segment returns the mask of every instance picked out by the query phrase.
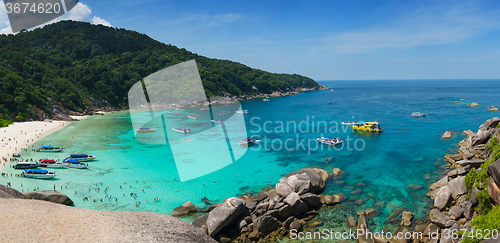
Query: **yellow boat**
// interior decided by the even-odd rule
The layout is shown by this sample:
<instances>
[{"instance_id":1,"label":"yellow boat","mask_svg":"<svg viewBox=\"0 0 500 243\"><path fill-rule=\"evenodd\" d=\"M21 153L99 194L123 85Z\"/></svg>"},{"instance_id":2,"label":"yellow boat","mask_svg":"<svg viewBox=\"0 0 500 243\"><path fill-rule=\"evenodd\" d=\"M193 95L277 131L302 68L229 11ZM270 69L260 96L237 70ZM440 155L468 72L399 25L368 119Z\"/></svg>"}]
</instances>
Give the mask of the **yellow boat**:
<instances>
[{"instance_id":1,"label":"yellow boat","mask_svg":"<svg viewBox=\"0 0 500 243\"><path fill-rule=\"evenodd\" d=\"M363 132L382 132L383 130L378 123L379 122L359 122L356 124L351 126L354 131Z\"/></svg>"}]
</instances>

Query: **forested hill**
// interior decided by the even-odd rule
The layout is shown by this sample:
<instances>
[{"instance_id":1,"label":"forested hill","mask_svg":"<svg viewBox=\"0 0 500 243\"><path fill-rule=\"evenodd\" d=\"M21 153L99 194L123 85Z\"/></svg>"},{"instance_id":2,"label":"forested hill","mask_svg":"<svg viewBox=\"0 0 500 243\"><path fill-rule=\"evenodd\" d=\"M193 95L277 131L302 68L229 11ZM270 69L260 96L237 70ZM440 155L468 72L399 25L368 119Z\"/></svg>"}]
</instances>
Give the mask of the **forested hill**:
<instances>
[{"instance_id":1,"label":"forested hill","mask_svg":"<svg viewBox=\"0 0 500 243\"><path fill-rule=\"evenodd\" d=\"M63 21L27 32L22 32L15 35L0 35L0 118L20 120L37 117L40 112L50 113L50 107L55 105L68 110L81 110L87 107L97 107L107 104L118 107L127 106L127 93L131 86L146 76L166 67L188 60L195 59L197 63L207 96L218 96L223 94L240 95L255 93L254 85L262 94L289 88L310 87L319 86L314 80L300 75L275 74L252 68L235 62L204 57L175 46L159 42L143 34L132 31L73 21Z\"/></svg>"}]
</instances>

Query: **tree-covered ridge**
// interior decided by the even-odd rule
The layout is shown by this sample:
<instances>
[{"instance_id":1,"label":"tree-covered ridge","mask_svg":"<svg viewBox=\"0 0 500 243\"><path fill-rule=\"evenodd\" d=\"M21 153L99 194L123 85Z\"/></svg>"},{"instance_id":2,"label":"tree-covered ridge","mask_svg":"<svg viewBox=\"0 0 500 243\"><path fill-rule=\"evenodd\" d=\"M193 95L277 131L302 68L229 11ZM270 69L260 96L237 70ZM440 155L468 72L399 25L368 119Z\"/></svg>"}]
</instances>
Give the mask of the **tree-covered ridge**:
<instances>
[{"instance_id":1,"label":"tree-covered ridge","mask_svg":"<svg viewBox=\"0 0 500 243\"><path fill-rule=\"evenodd\" d=\"M54 105L71 110L77 110L92 106L101 106L105 104L118 107L127 106L127 93L131 86L146 76L166 67L192 59L196 60L207 96L219 96L225 93L236 95L254 94L256 90L251 87L255 86L260 93L269 93L290 88L319 86L314 80L300 75L275 74L252 68L232 61L207 58L177 47L159 42L137 32L81 22L64 21L27 32L22 32L15 35L0 35L0 118L15 118L20 119L34 117L41 112L51 113L49 108Z\"/></svg>"}]
</instances>

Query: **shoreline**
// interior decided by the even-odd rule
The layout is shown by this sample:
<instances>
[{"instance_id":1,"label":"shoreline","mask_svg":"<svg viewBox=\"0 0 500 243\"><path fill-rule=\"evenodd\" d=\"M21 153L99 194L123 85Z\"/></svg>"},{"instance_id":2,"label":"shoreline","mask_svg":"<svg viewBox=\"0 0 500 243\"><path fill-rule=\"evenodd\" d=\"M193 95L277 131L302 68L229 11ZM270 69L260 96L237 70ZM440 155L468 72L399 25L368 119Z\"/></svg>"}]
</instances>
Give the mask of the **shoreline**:
<instances>
[{"instance_id":1,"label":"shoreline","mask_svg":"<svg viewBox=\"0 0 500 243\"><path fill-rule=\"evenodd\" d=\"M0 128L1 145L0 150L0 156L2 159L2 163L0 163L0 168L1 170L12 157L13 159L13 154L18 154L18 153L32 144L38 141L69 124L69 121L54 121L51 120L47 121L16 122L6 127Z\"/></svg>"}]
</instances>

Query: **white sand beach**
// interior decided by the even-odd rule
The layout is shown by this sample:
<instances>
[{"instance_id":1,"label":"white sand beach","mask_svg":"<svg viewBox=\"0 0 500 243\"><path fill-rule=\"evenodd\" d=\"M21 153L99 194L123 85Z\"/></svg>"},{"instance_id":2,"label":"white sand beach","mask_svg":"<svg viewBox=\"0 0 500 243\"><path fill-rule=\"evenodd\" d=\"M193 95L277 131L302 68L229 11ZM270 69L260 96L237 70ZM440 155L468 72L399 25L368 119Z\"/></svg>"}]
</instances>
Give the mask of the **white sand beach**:
<instances>
[{"instance_id":1,"label":"white sand beach","mask_svg":"<svg viewBox=\"0 0 500 243\"><path fill-rule=\"evenodd\" d=\"M13 154L19 153L23 148L30 149L32 148L26 148L33 143L39 140L57 130L65 126L70 123L66 121L54 121L50 122L40 121L33 121L31 122L16 122L12 124L7 127L0 128L0 158L2 159L0 167L4 166L6 161L13 157Z\"/></svg>"}]
</instances>

